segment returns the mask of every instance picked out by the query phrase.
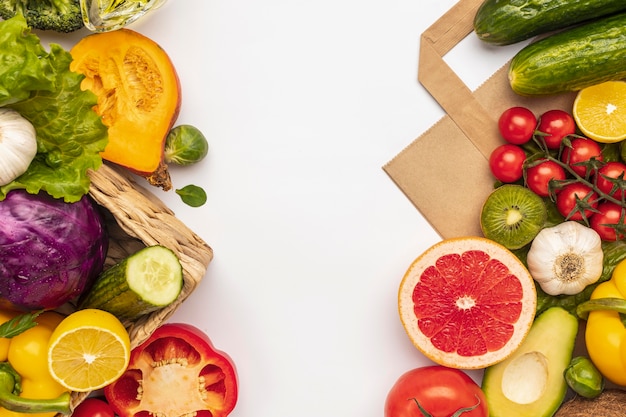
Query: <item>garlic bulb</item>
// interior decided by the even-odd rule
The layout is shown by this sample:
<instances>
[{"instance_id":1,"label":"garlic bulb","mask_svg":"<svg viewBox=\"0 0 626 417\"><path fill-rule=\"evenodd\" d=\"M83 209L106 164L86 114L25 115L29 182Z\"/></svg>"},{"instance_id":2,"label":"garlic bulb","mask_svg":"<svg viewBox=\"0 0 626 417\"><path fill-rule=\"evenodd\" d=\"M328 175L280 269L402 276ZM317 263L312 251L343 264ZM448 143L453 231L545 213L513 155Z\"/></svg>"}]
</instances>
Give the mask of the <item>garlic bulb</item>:
<instances>
[{"instance_id":1,"label":"garlic bulb","mask_svg":"<svg viewBox=\"0 0 626 417\"><path fill-rule=\"evenodd\" d=\"M14 180L25 172L34 158L37 152L37 147L36 132L32 124L15 110L4 108L0 108L0 186L5 185Z\"/></svg>"},{"instance_id":2,"label":"garlic bulb","mask_svg":"<svg viewBox=\"0 0 626 417\"><path fill-rule=\"evenodd\" d=\"M533 241L527 256L527 263L529 271L535 280L547 294L554 295L564 294L569 295L577 294L587 286L595 282L600 278L603 268L603 254L600 235L592 229L574 221L566 221L555 226L542 229Z\"/></svg>"}]
</instances>

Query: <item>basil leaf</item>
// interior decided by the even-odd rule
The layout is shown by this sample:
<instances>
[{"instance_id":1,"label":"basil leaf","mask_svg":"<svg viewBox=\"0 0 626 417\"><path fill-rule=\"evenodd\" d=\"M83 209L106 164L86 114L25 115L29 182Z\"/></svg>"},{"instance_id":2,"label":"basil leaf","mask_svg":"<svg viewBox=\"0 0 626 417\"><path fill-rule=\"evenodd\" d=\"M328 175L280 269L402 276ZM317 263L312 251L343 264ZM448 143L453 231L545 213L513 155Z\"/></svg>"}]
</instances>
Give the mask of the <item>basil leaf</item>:
<instances>
[{"instance_id":1,"label":"basil leaf","mask_svg":"<svg viewBox=\"0 0 626 417\"><path fill-rule=\"evenodd\" d=\"M207 199L206 192L202 188L195 185L188 185L180 189L174 190L181 198L184 203L192 207L199 207L205 204Z\"/></svg>"},{"instance_id":2,"label":"basil leaf","mask_svg":"<svg viewBox=\"0 0 626 417\"><path fill-rule=\"evenodd\" d=\"M15 317L0 325L0 338L11 338L18 335L31 328L37 326L37 323L35 319L44 311L36 311L38 312L27 313L21 314Z\"/></svg>"}]
</instances>

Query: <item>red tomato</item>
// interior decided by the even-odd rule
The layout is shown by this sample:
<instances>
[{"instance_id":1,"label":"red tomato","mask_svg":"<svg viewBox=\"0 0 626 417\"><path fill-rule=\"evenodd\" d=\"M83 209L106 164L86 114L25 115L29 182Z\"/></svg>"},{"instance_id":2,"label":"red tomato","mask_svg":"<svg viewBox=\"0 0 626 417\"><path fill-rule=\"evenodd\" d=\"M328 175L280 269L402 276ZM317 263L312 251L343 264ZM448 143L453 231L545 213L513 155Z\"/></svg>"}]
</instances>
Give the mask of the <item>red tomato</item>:
<instances>
[{"instance_id":1,"label":"red tomato","mask_svg":"<svg viewBox=\"0 0 626 417\"><path fill-rule=\"evenodd\" d=\"M530 167L526 171L526 186L539 196L546 197L550 195L549 182L552 180L564 180L566 176L565 170L556 162L548 160L544 160L544 161Z\"/></svg>"},{"instance_id":2,"label":"red tomato","mask_svg":"<svg viewBox=\"0 0 626 417\"><path fill-rule=\"evenodd\" d=\"M116 417L112 409L107 402L101 399L95 397L91 397L82 401L74 410L71 417Z\"/></svg>"},{"instance_id":3,"label":"red tomato","mask_svg":"<svg viewBox=\"0 0 626 417\"><path fill-rule=\"evenodd\" d=\"M571 141L571 146L564 147L561 159L562 162L568 164L580 177L585 177L591 167L591 173L596 171L589 165L579 165L592 160L602 161L603 157L601 152L602 150L599 144L591 139L583 138L576 138Z\"/></svg>"},{"instance_id":4,"label":"red tomato","mask_svg":"<svg viewBox=\"0 0 626 417\"><path fill-rule=\"evenodd\" d=\"M130 362L126 371L120 378L104 388L105 397L115 412L121 417L157 415L180 416L193 414L199 417L226 417L235 407L238 395L238 387L236 369L230 357L225 353L215 349L207 335L191 324L166 323L157 328L147 340L131 351Z\"/></svg>"},{"instance_id":5,"label":"red tomato","mask_svg":"<svg viewBox=\"0 0 626 417\"><path fill-rule=\"evenodd\" d=\"M564 186L559 192L556 197L556 205L558 212L568 220L581 220L584 218L588 219L594 214L594 210L598 205L598 194L585 184L577 182Z\"/></svg>"},{"instance_id":6,"label":"red tomato","mask_svg":"<svg viewBox=\"0 0 626 417\"><path fill-rule=\"evenodd\" d=\"M523 164L526 158L524 150L519 146L511 144L503 144L494 149L490 156L489 162L491 171L495 178L505 183L511 183L517 181L522 178L523 172Z\"/></svg>"},{"instance_id":7,"label":"red tomato","mask_svg":"<svg viewBox=\"0 0 626 417\"><path fill-rule=\"evenodd\" d=\"M502 137L509 143L519 145L528 142L532 137L535 131L537 124L537 120L532 111L524 107L517 106L505 110L500 116L498 124L499 131Z\"/></svg>"},{"instance_id":8,"label":"red tomato","mask_svg":"<svg viewBox=\"0 0 626 417\"><path fill-rule=\"evenodd\" d=\"M598 233L603 241L616 241L618 235L620 239L624 238L624 229L626 226L624 219L623 210L621 206L609 201L604 201L597 206L597 212L590 218L590 227Z\"/></svg>"},{"instance_id":9,"label":"red tomato","mask_svg":"<svg viewBox=\"0 0 626 417\"><path fill-rule=\"evenodd\" d=\"M387 396L384 409L384 417L414 417L426 415L420 411L418 404L432 417L449 417L462 409L469 409L461 414L462 417L488 417L488 405L484 394L480 387L465 373L461 370L435 365L416 368L407 372L401 376L392 387Z\"/></svg>"},{"instance_id":10,"label":"red tomato","mask_svg":"<svg viewBox=\"0 0 626 417\"><path fill-rule=\"evenodd\" d=\"M613 162L608 162L599 169L596 175L596 185L600 191L613 196L617 199L621 199L624 193L624 189L618 185L619 183L618 179L624 181L626 174L626 164L615 161ZM623 182L624 187L626 187L626 182Z\"/></svg>"},{"instance_id":11,"label":"red tomato","mask_svg":"<svg viewBox=\"0 0 626 417\"><path fill-rule=\"evenodd\" d=\"M543 133L542 137L548 149L559 149L559 148L564 137L575 133L576 129L576 125L572 115L565 111L556 109L547 111L540 116L537 130Z\"/></svg>"}]
</instances>

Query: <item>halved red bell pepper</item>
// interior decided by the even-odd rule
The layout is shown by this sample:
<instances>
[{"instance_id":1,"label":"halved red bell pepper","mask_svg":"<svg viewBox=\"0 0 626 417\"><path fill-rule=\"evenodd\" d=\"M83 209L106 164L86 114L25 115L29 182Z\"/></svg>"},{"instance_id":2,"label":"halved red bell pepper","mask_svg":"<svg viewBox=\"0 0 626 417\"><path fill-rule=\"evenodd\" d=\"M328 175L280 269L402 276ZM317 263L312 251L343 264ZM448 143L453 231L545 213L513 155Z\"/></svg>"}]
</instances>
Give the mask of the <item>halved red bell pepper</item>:
<instances>
[{"instance_id":1,"label":"halved red bell pepper","mask_svg":"<svg viewBox=\"0 0 626 417\"><path fill-rule=\"evenodd\" d=\"M236 405L238 390L236 370L232 360L226 353L216 350L206 334L194 326L187 324L166 324L161 326L143 343L132 350L129 366L121 378L103 389L109 403L119 417L141 417L153 415L170 416L196 415L198 417L226 417Z\"/></svg>"}]
</instances>

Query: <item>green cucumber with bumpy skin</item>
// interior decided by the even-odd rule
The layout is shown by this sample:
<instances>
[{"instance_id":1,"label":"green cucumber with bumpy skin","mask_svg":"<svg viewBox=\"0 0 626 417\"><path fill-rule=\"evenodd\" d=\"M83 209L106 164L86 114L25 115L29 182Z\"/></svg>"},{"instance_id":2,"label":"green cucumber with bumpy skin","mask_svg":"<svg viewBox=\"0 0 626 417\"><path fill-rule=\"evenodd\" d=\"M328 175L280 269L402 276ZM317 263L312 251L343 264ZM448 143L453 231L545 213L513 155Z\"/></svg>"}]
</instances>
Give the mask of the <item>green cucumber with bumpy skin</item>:
<instances>
[{"instance_id":1,"label":"green cucumber with bumpy skin","mask_svg":"<svg viewBox=\"0 0 626 417\"><path fill-rule=\"evenodd\" d=\"M104 310L116 315L120 320L133 320L143 315L153 312L170 304L176 300L183 288L183 273L181 264L175 253L169 249L159 245L144 248L129 256L101 273L91 288L79 302L79 309L94 308Z\"/></svg>"},{"instance_id":2,"label":"green cucumber with bumpy skin","mask_svg":"<svg viewBox=\"0 0 626 417\"><path fill-rule=\"evenodd\" d=\"M524 96L537 96L555 94L579 90L602 82L622 79L626 77L626 13L621 13L573 28L544 38L521 49L511 60L508 74L511 87L517 94Z\"/></svg>"},{"instance_id":3,"label":"green cucumber with bumpy skin","mask_svg":"<svg viewBox=\"0 0 626 417\"><path fill-rule=\"evenodd\" d=\"M485 0L479 8L474 18L474 30L480 40L493 45L507 45L522 41L543 34L558 30L593 19L626 10L626 0L581 0L577 1L565 0Z\"/></svg>"}]
</instances>

